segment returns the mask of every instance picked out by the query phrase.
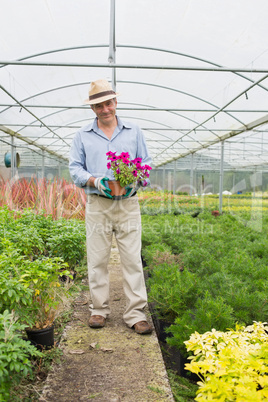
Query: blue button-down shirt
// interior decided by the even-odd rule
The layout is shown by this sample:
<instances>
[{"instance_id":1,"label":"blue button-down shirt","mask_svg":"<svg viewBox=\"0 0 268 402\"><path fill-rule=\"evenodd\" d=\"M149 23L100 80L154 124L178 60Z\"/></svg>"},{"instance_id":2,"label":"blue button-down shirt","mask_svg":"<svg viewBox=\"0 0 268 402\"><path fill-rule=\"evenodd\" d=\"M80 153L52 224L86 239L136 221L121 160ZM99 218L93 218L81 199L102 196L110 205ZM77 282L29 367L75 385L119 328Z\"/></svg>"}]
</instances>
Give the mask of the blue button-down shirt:
<instances>
[{"instance_id":1,"label":"blue button-down shirt","mask_svg":"<svg viewBox=\"0 0 268 402\"><path fill-rule=\"evenodd\" d=\"M109 151L116 152L118 156L123 152L128 152L131 159L142 158L142 165L146 164L151 166L151 159L148 152L144 136L140 128L132 123L123 122L120 118L117 117L118 124L110 140L99 128L96 117L93 123L81 128L74 137L70 151L69 166L71 176L76 186L84 188L87 194L100 192L95 187L84 187L90 177L100 177L105 176L111 179L114 179L112 170L107 168L108 161L106 153Z\"/></svg>"}]
</instances>

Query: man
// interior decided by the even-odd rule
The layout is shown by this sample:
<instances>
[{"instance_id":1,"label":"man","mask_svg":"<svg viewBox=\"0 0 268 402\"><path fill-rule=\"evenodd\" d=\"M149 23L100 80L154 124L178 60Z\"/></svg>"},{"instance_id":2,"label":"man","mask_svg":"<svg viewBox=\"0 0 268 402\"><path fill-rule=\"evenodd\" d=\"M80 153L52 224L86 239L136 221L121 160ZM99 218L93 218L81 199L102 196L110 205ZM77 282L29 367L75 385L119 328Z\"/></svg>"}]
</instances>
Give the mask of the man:
<instances>
[{"instance_id":1,"label":"man","mask_svg":"<svg viewBox=\"0 0 268 402\"><path fill-rule=\"evenodd\" d=\"M115 235L120 255L123 277L123 286L127 301L127 305L123 317L126 324L140 334L147 334L152 332L152 328L147 321L144 311L147 301L147 297L141 260L141 218L136 188L129 187L123 199L115 200L111 195L107 180L114 179L111 172L107 167L107 151L119 153L128 152L131 160L138 157L142 159L142 163L150 165L151 159L148 154L147 148L143 134L137 126L122 121L116 116L117 99L118 93L114 92L110 84L105 80L98 80L91 83L88 102L96 116L94 122L79 130L75 135L70 152L70 173L73 180L76 185L85 189L87 195L86 216L88 267L89 284L92 302L90 306L91 316L88 325L93 328L100 328L104 326L106 318L110 314L109 299L109 279L107 267L110 255L113 234Z\"/></svg>"}]
</instances>

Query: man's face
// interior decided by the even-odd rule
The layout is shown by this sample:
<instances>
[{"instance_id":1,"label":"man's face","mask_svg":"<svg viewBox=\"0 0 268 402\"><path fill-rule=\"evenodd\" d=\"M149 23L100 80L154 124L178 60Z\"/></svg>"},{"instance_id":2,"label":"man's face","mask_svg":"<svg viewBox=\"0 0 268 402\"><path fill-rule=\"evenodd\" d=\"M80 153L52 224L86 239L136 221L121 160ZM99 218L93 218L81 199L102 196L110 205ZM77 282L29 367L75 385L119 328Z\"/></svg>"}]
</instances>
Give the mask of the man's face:
<instances>
[{"instance_id":1,"label":"man's face","mask_svg":"<svg viewBox=\"0 0 268 402\"><path fill-rule=\"evenodd\" d=\"M110 123L114 120L116 112L117 102L116 98L114 98L95 105L92 105L92 109L96 115L100 122L106 125Z\"/></svg>"}]
</instances>

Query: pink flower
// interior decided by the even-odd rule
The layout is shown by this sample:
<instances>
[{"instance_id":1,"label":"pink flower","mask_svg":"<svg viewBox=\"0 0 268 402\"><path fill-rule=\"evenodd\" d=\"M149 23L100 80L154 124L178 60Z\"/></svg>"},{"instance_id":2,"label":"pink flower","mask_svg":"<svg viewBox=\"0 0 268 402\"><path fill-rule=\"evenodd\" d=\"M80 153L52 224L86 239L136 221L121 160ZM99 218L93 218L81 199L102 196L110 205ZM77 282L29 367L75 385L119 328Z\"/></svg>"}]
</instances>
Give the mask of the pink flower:
<instances>
[{"instance_id":1,"label":"pink flower","mask_svg":"<svg viewBox=\"0 0 268 402\"><path fill-rule=\"evenodd\" d=\"M121 154L122 158L127 158L127 160L130 156L128 152L122 152Z\"/></svg>"},{"instance_id":2,"label":"pink flower","mask_svg":"<svg viewBox=\"0 0 268 402\"><path fill-rule=\"evenodd\" d=\"M116 152L115 152L110 151L105 154L108 156L115 156Z\"/></svg>"},{"instance_id":3,"label":"pink flower","mask_svg":"<svg viewBox=\"0 0 268 402\"><path fill-rule=\"evenodd\" d=\"M142 161L142 158L136 158L130 162L133 162L134 164L139 163Z\"/></svg>"},{"instance_id":4,"label":"pink flower","mask_svg":"<svg viewBox=\"0 0 268 402\"><path fill-rule=\"evenodd\" d=\"M130 156L128 152L123 152L117 156L115 152L110 151L106 153L109 163L107 163L107 168L112 170L113 174L115 175L117 179L123 182L124 184L131 183L138 180L144 186L148 185L145 178L149 177L149 172L151 169L151 167L147 165L143 166L141 165L142 161L142 158L136 158L130 161Z\"/></svg>"}]
</instances>

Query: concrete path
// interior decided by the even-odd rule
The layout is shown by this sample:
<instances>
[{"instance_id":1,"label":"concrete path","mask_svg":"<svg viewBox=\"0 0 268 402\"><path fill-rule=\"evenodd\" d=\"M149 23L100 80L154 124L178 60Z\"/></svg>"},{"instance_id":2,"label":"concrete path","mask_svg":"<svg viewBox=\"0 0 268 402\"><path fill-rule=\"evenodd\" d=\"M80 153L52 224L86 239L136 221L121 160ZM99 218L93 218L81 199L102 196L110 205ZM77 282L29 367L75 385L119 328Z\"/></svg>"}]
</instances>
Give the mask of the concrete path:
<instances>
[{"instance_id":1,"label":"concrete path","mask_svg":"<svg viewBox=\"0 0 268 402\"><path fill-rule=\"evenodd\" d=\"M150 335L139 335L125 325L122 319L125 303L125 297L123 293L119 254L115 245L112 250L109 267L111 287L110 291L112 312L105 327L101 329L93 329L88 326L89 313L88 308L89 292L85 292L76 300L73 318L65 330L60 346L63 350L64 355L63 362L59 365L54 365L52 372L48 376L40 401L44 402L57 401L61 402L86 401L92 400L100 402L143 402L174 401L162 356L155 331ZM150 316L147 310L148 321L153 325Z\"/></svg>"}]
</instances>

